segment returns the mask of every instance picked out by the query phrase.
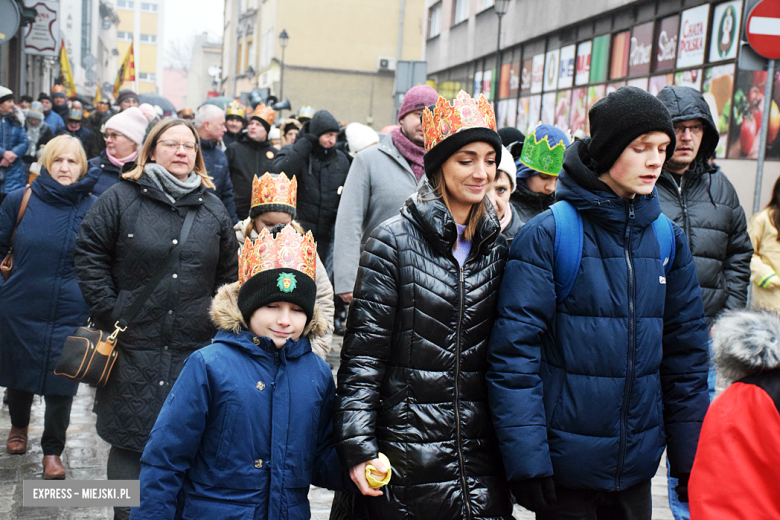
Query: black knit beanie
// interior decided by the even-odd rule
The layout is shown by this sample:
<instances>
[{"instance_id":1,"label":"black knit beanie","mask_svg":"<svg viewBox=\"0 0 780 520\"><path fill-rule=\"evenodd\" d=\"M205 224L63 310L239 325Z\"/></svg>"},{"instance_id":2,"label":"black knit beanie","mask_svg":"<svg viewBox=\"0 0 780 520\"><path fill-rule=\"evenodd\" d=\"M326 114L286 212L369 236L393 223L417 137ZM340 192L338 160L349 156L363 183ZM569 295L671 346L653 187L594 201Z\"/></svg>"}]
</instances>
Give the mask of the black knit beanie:
<instances>
[{"instance_id":1,"label":"black knit beanie","mask_svg":"<svg viewBox=\"0 0 780 520\"><path fill-rule=\"evenodd\" d=\"M509 147L510 144L517 142L524 142L525 136L519 129L512 127L505 127L498 130L498 133L504 146Z\"/></svg>"},{"instance_id":2,"label":"black knit beanie","mask_svg":"<svg viewBox=\"0 0 780 520\"><path fill-rule=\"evenodd\" d=\"M656 131L666 133L671 140L666 152L666 158L672 157L676 144L675 132L669 112L662 102L647 92L637 87L625 86L603 98L593 105L589 112L591 138L589 152L595 163L595 173L600 174L609 170L628 145L635 139L644 134Z\"/></svg>"},{"instance_id":3,"label":"black knit beanie","mask_svg":"<svg viewBox=\"0 0 780 520\"><path fill-rule=\"evenodd\" d=\"M264 204L251 207L250 210L249 217L253 219L260 215L264 213L273 212L283 212L291 215L294 221L296 217L296 209L290 205L284 204Z\"/></svg>"},{"instance_id":4,"label":"black knit beanie","mask_svg":"<svg viewBox=\"0 0 780 520\"><path fill-rule=\"evenodd\" d=\"M318 110L309 123L309 132L315 136L319 137L328 132L339 132L340 128L340 124L336 118L326 110Z\"/></svg>"},{"instance_id":5,"label":"black knit beanie","mask_svg":"<svg viewBox=\"0 0 780 520\"><path fill-rule=\"evenodd\" d=\"M266 132L270 132L271 126L271 124L267 121L257 116L253 115L250 119L250 121L253 120L258 121L265 128Z\"/></svg>"},{"instance_id":6,"label":"black knit beanie","mask_svg":"<svg viewBox=\"0 0 780 520\"><path fill-rule=\"evenodd\" d=\"M480 127L462 130L448 137L437 144L424 155L424 167L426 174L430 177L440 168L445 161L462 147L474 142L485 142L491 145L495 149L496 153L495 161L497 165L500 163L502 152L502 142L497 132L488 128Z\"/></svg>"}]
</instances>

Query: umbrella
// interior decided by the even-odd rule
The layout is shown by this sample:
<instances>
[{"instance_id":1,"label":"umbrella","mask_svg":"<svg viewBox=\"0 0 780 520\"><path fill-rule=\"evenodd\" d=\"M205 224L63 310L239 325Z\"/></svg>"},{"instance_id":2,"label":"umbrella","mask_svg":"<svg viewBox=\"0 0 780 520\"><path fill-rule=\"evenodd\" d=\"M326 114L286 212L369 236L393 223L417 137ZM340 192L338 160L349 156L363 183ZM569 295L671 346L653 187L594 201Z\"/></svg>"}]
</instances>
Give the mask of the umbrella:
<instances>
[{"instance_id":1,"label":"umbrella","mask_svg":"<svg viewBox=\"0 0 780 520\"><path fill-rule=\"evenodd\" d=\"M139 102L142 103L147 103L153 106L158 105L165 112L176 112L175 106L168 100L160 95L148 93L138 94Z\"/></svg>"},{"instance_id":2,"label":"umbrella","mask_svg":"<svg viewBox=\"0 0 780 520\"><path fill-rule=\"evenodd\" d=\"M215 97L207 99L201 106L207 104L211 104L216 106L224 111L227 109L228 104L235 100L232 98L226 97Z\"/></svg>"}]
</instances>

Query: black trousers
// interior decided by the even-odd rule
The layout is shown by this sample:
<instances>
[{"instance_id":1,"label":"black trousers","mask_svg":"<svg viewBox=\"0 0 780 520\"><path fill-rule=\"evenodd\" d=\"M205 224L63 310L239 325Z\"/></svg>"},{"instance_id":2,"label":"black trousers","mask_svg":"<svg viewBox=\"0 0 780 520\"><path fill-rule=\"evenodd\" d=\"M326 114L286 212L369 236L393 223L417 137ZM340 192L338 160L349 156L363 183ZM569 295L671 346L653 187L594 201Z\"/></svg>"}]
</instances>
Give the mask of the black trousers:
<instances>
[{"instance_id":1,"label":"black trousers","mask_svg":"<svg viewBox=\"0 0 780 520\"><path fill-rule=\"evenodd\" d=\"M647 481L621 491L608 492L604 491L572 489L556 486L557 501L550 507L536 514L536 520L651 520L652 510L651 481Z\"/></svg>"},{"instance_id":2,"label":"black trousers","mask_svg":"<svg viewBox=\"0 0 780 520\"><path fill-rule=\"evenodd\" d=\"M107 480L139 480L141 468L140 460L143 453L112 446L109 452L107 464ZM114 520L128 520L130 517L131 508L127 507L114 507Z\"/></svg>"},{"instance_id":3,"label":"black trousers","mask_svg":"<svg viewBox=\"0 0 780 520\"><path fill-rule=\"evenodd\" d=\"M44 395L45 407L44 428L41 443L44 456L53 455L60 456L64 449L66 438L66 432L69 425L71 409L73 400L73 396ZM24 428L29 425L34 394L9 388L7 391L9 411L12 425L17 428Z\"/></svg>"}]
</instances>

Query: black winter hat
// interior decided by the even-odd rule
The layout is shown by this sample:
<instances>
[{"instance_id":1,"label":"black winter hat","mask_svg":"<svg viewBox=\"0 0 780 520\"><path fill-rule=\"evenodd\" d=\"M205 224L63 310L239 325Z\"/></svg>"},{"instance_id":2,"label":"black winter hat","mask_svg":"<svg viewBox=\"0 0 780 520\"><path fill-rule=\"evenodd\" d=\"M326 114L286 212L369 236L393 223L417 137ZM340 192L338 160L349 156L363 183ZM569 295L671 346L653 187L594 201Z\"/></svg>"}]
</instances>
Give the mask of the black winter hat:
<instances>
[{"instance_id":1,"label":"black winter hat","mask_svg":"<svg viewBox=\"0 0 780 520\"><path fill-rule=\"evenodd\" d=\"M255 206L250 209L249 217L253 219L260 215L264 213L275 212L283 212L291 215L294 221L296 217L296 209L289 205L285 204L264 204L262 205Z\"/></svg>"},{"instance_id":2,"label":"black winter hat","mask_svg":"<svg viewBox=\"0 0 780 520\"><path fill-rule=\"evenodd\" d=\"M498 133L492 129L480 127L458 131L437 144L424 155L424 167L426 174L430 177L439 169L446 160L461 148L473 142L485 142L491 145L496 151L496 165L500 164L502 152L502 143Z\"/></svg>"},{"instance_id":3,"label":"black winter hat","mask_svg":"<svg viewBox=\"0 0 780 520\"><path fill-rule=\"evenodd\" d=\"M46 93L42 92L43 93L40 93L37 100L39 101L46 100L51 101L51 97Z\"/></svg>"},{"instance_id":4,"label":"black winter hat","mask_svg":"<svg viewBox=\"0 0 780 520\"><path fill-rule=\"evenodd\" d=\"M525 136L521 131L516 128L512 127L505 127L498 130L498 133L501 139L502 143L505 147L509 147L510 144L517 142L524 142Z\"/></svg>"},{"instance_id":5,"label":"black winter hat","mask_svg":"<svg viewBox=\"0 0 780 520\"><path fill-rule=\"evenodd\" d=\"M319 110L314 115L309 123L309 132L315 136L319 137L328 132L339 132L340 128L340 124L332 114L326 110Z\"/></svg>"},{"instance_id":6,"label":"black winter hat","mask_svg":"<svg viewBox=\"0 0 780 520\"><path fill-rule=\"evenodd\" d=\"M603 98L593 105L589 112L591 135L589 152L595 163L595 173L600 174L609 170L628 145L635 139L644 134L656 131L666 133L671 140L666 152L667 159L673 155L676 142L675 132L669 111L660 100L640 88L625 86Z\"/></svg>"}]
</instances>

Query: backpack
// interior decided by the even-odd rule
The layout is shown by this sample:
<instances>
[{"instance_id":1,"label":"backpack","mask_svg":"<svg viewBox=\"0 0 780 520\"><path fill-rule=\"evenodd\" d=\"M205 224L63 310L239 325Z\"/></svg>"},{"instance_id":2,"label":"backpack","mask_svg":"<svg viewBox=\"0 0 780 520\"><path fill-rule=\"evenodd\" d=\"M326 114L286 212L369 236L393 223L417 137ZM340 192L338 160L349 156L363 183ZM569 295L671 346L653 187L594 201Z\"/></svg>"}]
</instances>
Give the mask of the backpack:
<instances>
[{"instance_id":1,"label":"backpack","mask_svg":"<svg viewBox=\"0 0 780 520\"><path fill-rule=\"evenodd\" d=\"M554 259L554 276L556 295L556 301L559 305L566 299L572 289L581 264L583 244L583 227L581 215L572 204L565 200L556 202L551 207L555 222ZM661 252L661 259L667 277L674 261L675 253L675 244L674 231L671 220L662 213L652 224Z\"/></svg>"}]
</instances>

